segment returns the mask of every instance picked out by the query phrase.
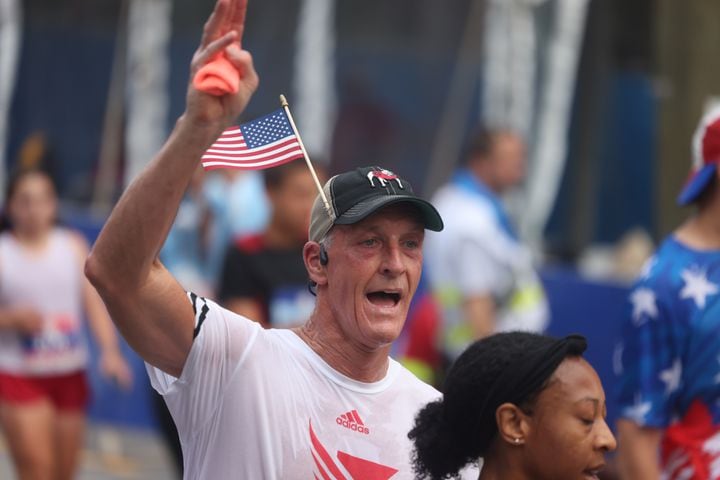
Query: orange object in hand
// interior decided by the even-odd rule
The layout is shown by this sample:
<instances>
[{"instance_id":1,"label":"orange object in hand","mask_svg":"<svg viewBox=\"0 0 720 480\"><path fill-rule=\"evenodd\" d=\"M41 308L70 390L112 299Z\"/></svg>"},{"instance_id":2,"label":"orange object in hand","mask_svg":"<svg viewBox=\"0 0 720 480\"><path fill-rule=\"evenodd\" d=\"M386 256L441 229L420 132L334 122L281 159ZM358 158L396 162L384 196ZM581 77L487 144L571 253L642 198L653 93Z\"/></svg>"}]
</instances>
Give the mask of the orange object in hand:
<instances>
[{"instance_id":1,"label":"orange object in hand","mask_svg":"<svg viewBox=\"0 0 720 480\"><path fill-rule=\"evenodd\" d=\"M193 86L198 90L217 96L221 96L229 93L234 94L239 91L240 73L223 54L221 54L200 68L193 79Z\"/></svg>"}]
</instances>

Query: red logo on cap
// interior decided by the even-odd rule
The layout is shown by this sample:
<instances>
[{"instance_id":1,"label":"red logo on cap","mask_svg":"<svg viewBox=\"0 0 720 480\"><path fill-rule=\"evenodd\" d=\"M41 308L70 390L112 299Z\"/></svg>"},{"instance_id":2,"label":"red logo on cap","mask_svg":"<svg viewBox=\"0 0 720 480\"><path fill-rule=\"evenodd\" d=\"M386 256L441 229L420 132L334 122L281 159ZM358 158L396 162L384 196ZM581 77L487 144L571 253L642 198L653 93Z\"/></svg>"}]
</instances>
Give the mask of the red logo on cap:
<instances>
[{"instance_id":1,"label":"red logo on cap","mask_svg":"<svg viewBox=\"0 0 720 480\"><path fill-rule=\"evenodd\" d=\"M378 179L379 183L381 187L385 187L389 181L395 180L400 188L404 188L398 176L392 172L383 168L378 170L372 170L368 172L367 177L372 187L375 187L374 179Z\"/></svg>"}]
</instances>

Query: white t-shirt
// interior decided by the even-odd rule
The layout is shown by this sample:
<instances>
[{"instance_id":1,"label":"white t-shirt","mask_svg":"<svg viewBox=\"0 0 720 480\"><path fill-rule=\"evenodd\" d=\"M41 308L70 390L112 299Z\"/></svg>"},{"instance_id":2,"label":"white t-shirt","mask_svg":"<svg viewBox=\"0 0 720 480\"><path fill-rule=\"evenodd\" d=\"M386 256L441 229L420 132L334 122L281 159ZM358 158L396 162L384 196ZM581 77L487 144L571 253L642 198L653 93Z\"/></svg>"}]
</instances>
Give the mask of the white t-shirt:
<instances>
[{"instance_id":1,"label":"white t-shirt","mask_svg":"<svg viewBox=\"0 0 720 480\"><path fill-rule=\"evenodd\" d=\"M42 330L36 335L25 335L15 331L0 331L0 371L17 375L30 376L63 375L81 370L86 367L88 354L86 340L83 330L83 318L82 303L84 279L80 262L74 252L72 233L62 228L54 228L42 253L30 252L9 232L0 233L0 307L31 307L42 316Z\"/></svg>"},{"instance_id":2,"label":"white t-shirt","mask_svg":"<svg viewBox=\"0 0 720 480\"><path fill-rule=\"evenodd\" d=\"M264 330L258 324L224 309L213 302L196 298L196 320L200 327L180 378L175 378L149 365L147 369L154 388L164 396L178 429L183 449L186 479L367 479L398 479L413 478L410 462L411 443L407 437L417 411L428 402L441 396L435 389L423 383L391 358L386 378L374 383L364 383L353 380L334 370L291 330Z\"/></svg>"},{"instance_id":3,"label":"white t-shirt","mask_svg":"<svg viewBox=\"0 0 720 480\"><path fill-rule=\"evenodd\" d=\"M495 300L497 308L496 331L524 330L529 331L542 331L547 325L549 314L546 297L536 272L529 249L506 231L499 222L498 215L490 200L479 194L450 182L441 188L433 198L432 202L443 217L445 228L441 233L428 232L425 242L425 260L434 295L441 307L443 314L446 352L456 358L471 340L471 335L465 324L462 307L464 298L490 294Z\"/></svg>"}]
</instances>

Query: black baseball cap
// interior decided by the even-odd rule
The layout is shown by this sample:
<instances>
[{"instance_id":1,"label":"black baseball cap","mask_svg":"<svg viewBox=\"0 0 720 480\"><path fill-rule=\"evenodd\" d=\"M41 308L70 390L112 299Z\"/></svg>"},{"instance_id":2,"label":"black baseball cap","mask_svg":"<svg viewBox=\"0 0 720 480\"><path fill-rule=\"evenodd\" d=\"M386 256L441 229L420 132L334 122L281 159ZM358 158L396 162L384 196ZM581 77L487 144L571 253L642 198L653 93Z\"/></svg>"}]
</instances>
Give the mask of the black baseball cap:
<instances>
[{"instance_id":1,"label":"black baseball cap","mask_svg":"<svg viewBox=\"0 0 720 480\"><path fill-rule=\"evenodd\" d=\"M416 207L421 215L425 228L434 231L442 231L443 222L437 210L427 201L415 195L410 183L389 170L376 166L360 168L334 176L324 184L323 191L331 207L327 210L321 196L317 196L312 208L308 239L319 243L323 239L334 225L344 225L357 223L383 207L397 203L409 203Z\"/></svg>"}]
</instances>

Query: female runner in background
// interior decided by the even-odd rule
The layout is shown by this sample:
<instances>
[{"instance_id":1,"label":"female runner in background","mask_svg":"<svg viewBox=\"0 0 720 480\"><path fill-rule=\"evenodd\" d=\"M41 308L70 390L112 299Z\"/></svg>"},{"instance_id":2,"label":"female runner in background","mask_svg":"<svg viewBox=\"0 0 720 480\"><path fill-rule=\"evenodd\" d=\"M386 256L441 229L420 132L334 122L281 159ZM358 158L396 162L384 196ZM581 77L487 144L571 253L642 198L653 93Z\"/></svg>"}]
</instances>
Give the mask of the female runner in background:
<instances>
[{"instance_id":1,"label":"female runner in background","mask_svg":"<svg viewBox=\"0 0 720 480\"><path fill-rule=\"evenodd\" d=\"M28 169L15 174L9 181L4 209L6 228L0 235L0 422L19 480L46 479L68 480L73 479L84 437L85 415L89 392L85 374L88 358L82 323L85 313L100 350L100 372L127 389L132 381L129 367L120 353L114 327L100 298L84 277L83 268L88 246L80 234L55 225L58 198L50 176L40 169Z\"/></svg>"}]
</instances>

